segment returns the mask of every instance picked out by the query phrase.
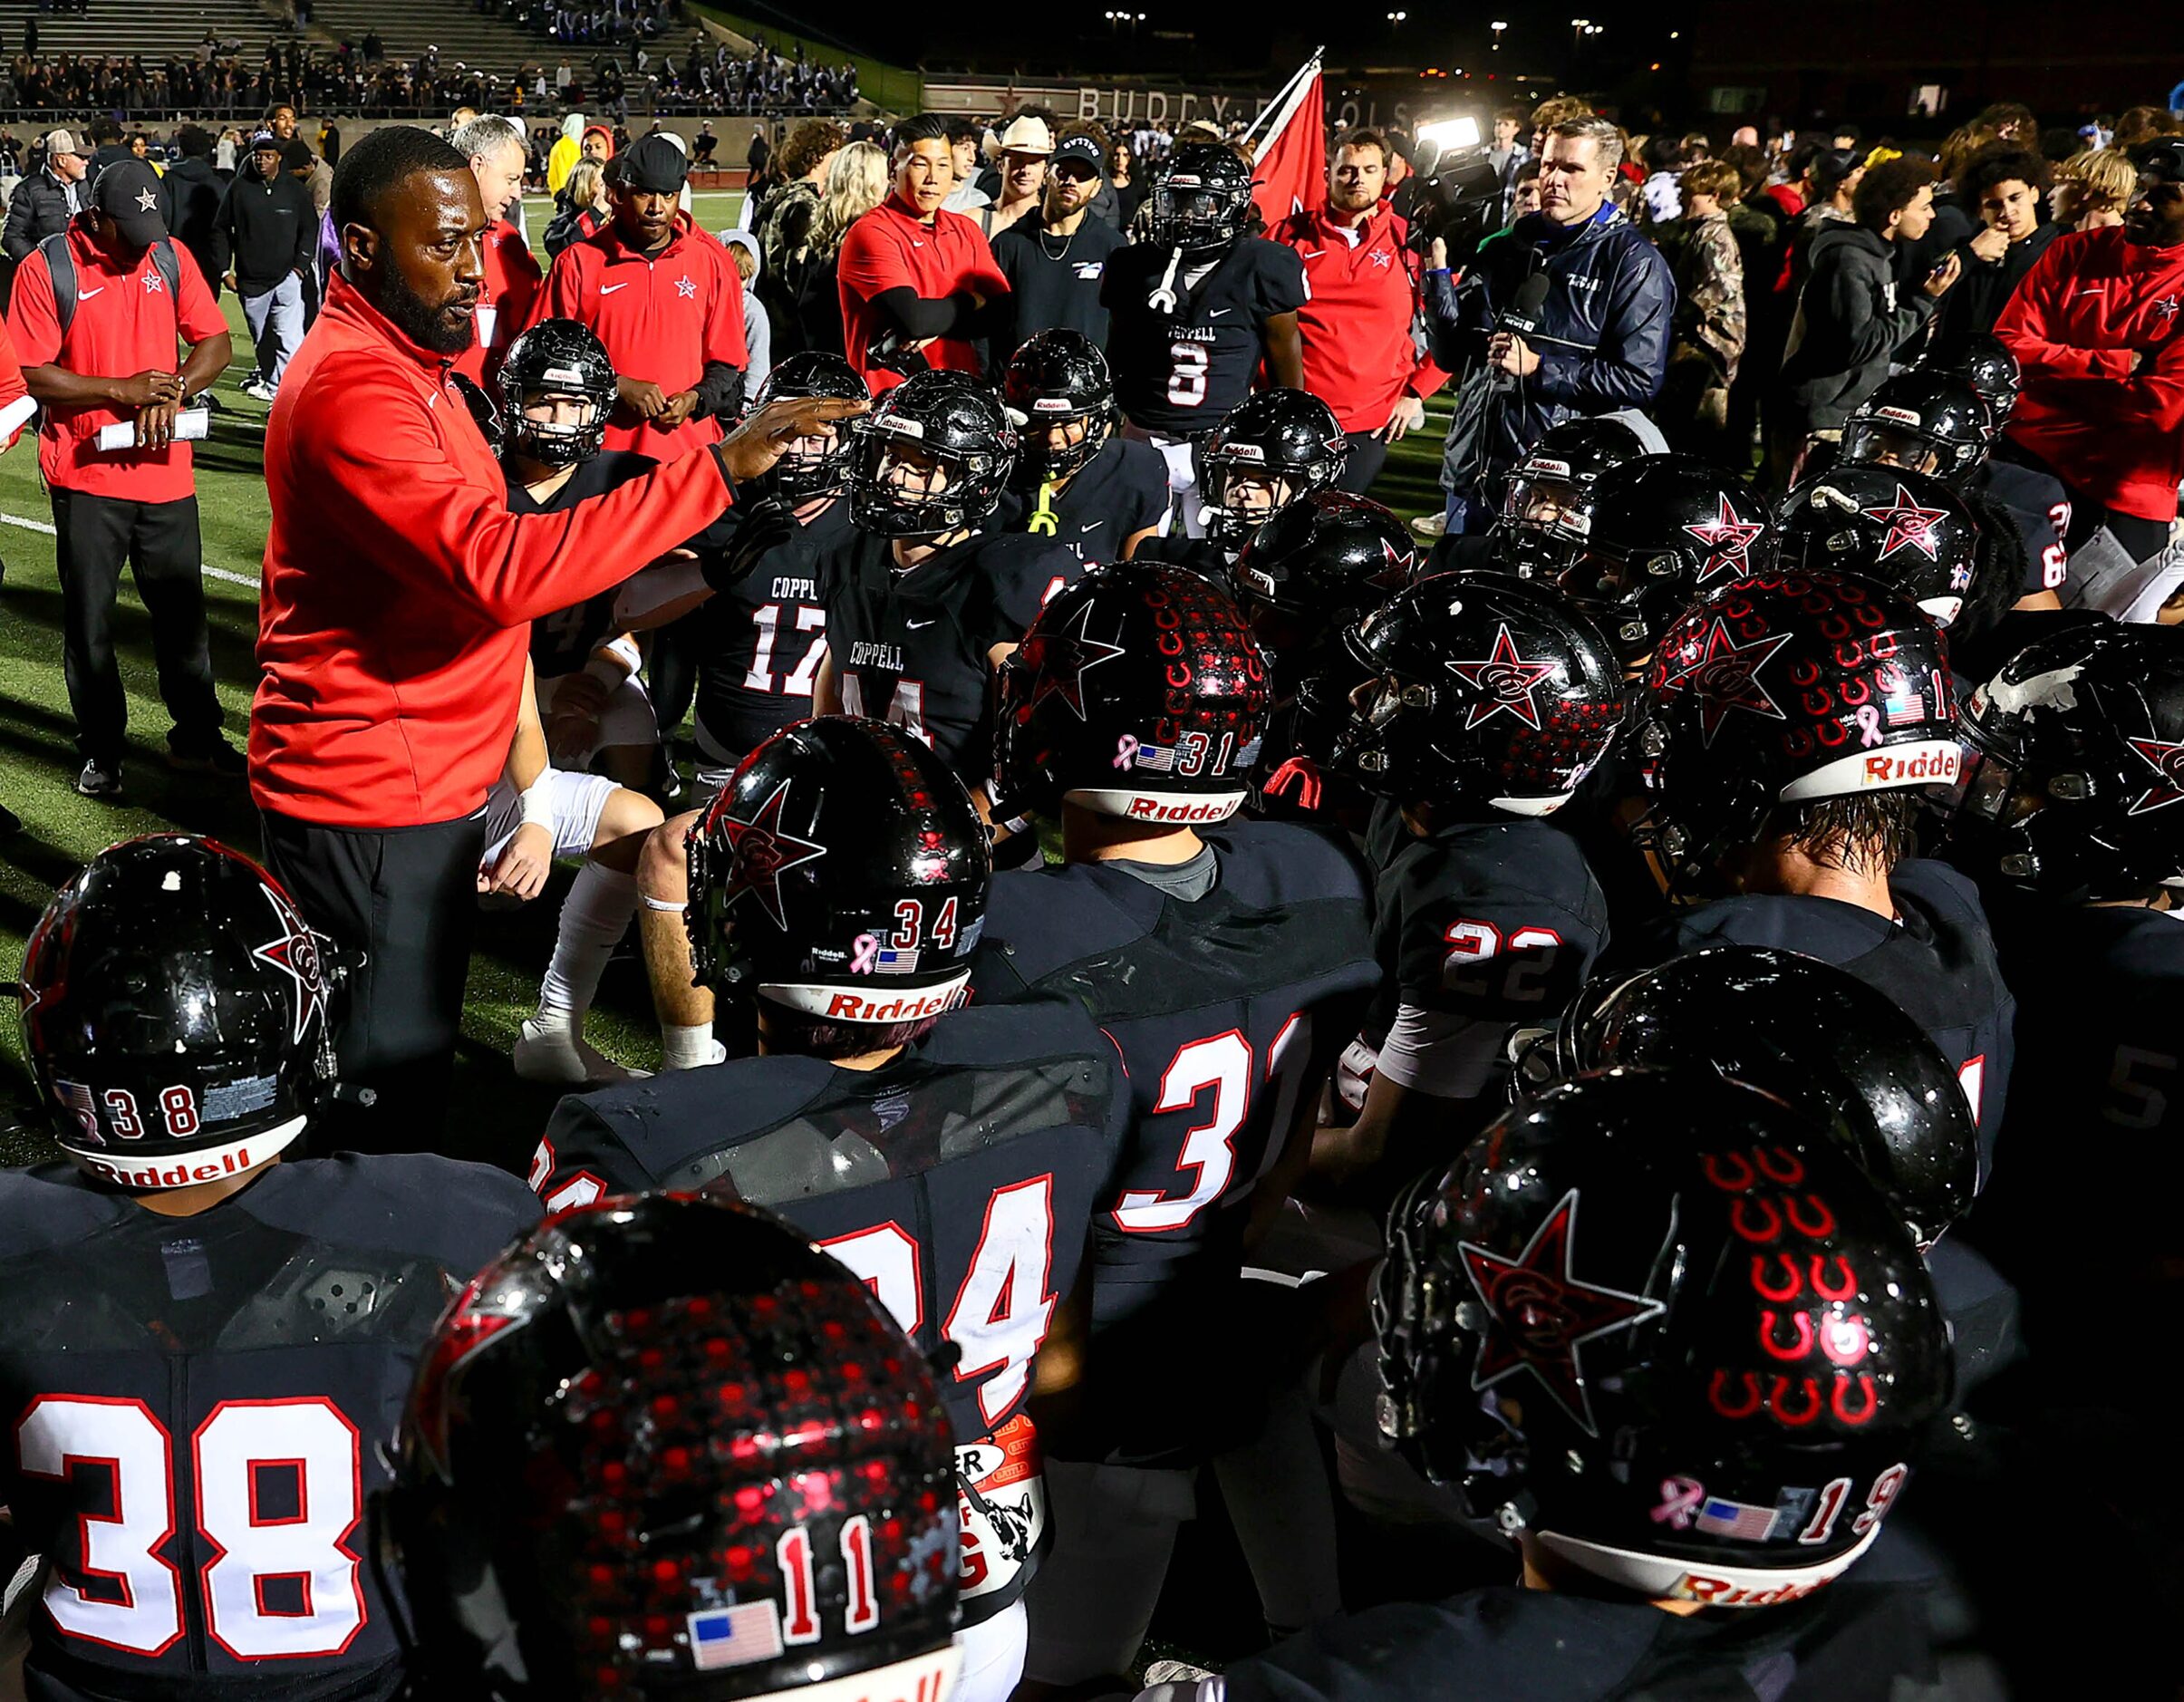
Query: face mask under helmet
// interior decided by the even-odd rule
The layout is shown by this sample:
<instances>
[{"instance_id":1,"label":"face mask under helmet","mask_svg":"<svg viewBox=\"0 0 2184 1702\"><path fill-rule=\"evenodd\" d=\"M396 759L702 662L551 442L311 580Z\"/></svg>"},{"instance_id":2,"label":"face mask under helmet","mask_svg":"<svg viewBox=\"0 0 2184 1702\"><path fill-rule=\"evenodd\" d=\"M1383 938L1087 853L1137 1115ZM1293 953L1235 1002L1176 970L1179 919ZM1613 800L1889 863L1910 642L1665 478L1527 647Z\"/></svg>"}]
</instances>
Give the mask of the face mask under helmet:
<instances>
[{"instance_id":1,"label":"face mask under helmet","mask_svg":"<svg viewBox=\"0 0 2184 1702\"><path fill-rule=\"evenodd\" d=\"M543 466L558 469L577 465L598 454L617 393L615 372L603 343L588 326L569 319L546 319L523 334L509 349L498 376L503 427L509 448ZM577 418L568 421L533 420L527 410L546 398L566 399L576 403Z\"/></svg>"}]
</instances>

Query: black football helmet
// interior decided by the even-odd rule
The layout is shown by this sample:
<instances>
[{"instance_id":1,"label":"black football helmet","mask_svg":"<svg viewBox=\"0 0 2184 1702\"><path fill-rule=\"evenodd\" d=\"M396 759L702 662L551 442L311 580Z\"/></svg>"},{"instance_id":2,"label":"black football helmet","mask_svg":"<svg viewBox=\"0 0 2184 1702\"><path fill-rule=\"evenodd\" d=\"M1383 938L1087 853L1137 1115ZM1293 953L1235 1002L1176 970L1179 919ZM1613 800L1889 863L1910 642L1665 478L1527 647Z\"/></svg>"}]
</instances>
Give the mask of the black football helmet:
<instances>
[{"instance_id":1,"label":"black football helmet","mask_svg":"<svg viewBox=\"0 0 2184 1702\"><path fill-rule=\"evenodd\" d=\"M1957 1073L1931 1040L1892 1000L1837 966L1788 951L1733 944L1690 953L1634 975L1595 980L1566 1011L1556 1033L1555 1062L1562 1078L1613 1068L1710 1071L1773 1094L1831 1131L1890 1204L1922 1248L1930 1245L1970 1204L1981 1181L1976 1114Z\"/></svg>"},{"instance_id":2,"label":"black football helmet","mask_svg":"<svg viewBox=\"0 0 2184 1702\"><path fill-rule=\"evenodd\" d=\"M1411 1462L1513 1536L1527 1530L1546 1554L1639 1596L1735 1609L1794 1601L1833 1580L1868 1551L1908 1475L1920 1433L1947 1408L1953 1384L1947 1328L1920 1254L1888 1204L1822 1129L1773 1097L1702 1070L1679 1074L1619 1070L1577 1079L1512 1108L1392 1213L1377 1293L1384 1432Z\"/></svg>"},{"instance_id":3,"label":"black football helmet","mask_svg":"<svg viewBox=\"0 0 2184 1702\"><path fill-rule=\"evenodd\" d=\"M950 1639L958 1598L958 1517L952 1438L929 1367L864 1283L778 1219L744 1204L679 1193L606 1200L555 1214L487 1266L453 1303L423 1350L375 1523L411 1616L407 1653L421 1693L501 1702L569 1702L611 1697L729 1699L792 1691L879 1697L943 1695L958 1665Z\"/></svg>"},{"instance_id":4,"label":"black football helmet","mask_svg":"<svg viewBox=\"0 0 2184 1702\"><path fill-rule=\"evenodd\" d=\"M1154 244L1195 256L1212 254L1232 245L1248 232L1252 208L1252 169L1235 150L1221 143L1193 141L1178 144L1151 183L1146 215L1146 236Z\"/></svg>"},{"instance_id":5,"label":"black football helmet","mask_svg":"<svg viewBox=\"0 0 2184 1702\"><path fill-rule=\"evenodd\" d=\"M1658 643L1648 681L1651 712L1645 782L1659 801L1643 832L1667 860L1663 871L1679 888L1732 848L1750 845L1775 808L1900 788L1942 793L1956 784L1961 766L1956 700L1944 641L1933 621L1899 593L1860 575L1786 573L1737 582L1695 604Z\"/></svg>"},{"instance_id":6,"label":"black football helmet","mask_svg":"<svg viewBox=\"0 0 2184 1702\"><path fill-rule=\"evenodd\" d=\"M1040 331L1020 346L1009 363L1003 377L1003 399L1022 445L1012 482L1026 489L1073 476L1090 461L1110 438L1120 418L1105 352L1081 332L1065 326ZM1073 440L1053 429L1080 422L1083 430Z\"/></svg>"},{"instance_id":7,"label":"black football helmet","mask_svg":"<svg viewBox=\"0 0 2184 1702\"><path fill-rule=\"evenodd\" d=\"M1035 811L1054 817L1068 801L1104 816L1181 827L1224 821L1242 803L1271 700L1267 669L1241 613L1227 595L1185 567L1149 562L1099 566L1050 600L1000 671L996 739L997 816Z\"/></svg>"},{"instance_id":8,"label":"black football helmet","mask_svg":"<svg viewBox=\"0 0 2184 1702\"><path fill-rule=\"evenodd\" d=\"M1925 472L1958 489L1974 476L1986 459L1993 435L1987 406L1976 389L1965 377L1916 367L1890 377L1851 414L1842 433L1841 460Z\"/></svg>"},{"instance_id":9,"label":"black football helmet","mask_svg":"<svg viewBox=\"0 0 2184 1702\"><path fill-rule=\"evenodd\" d=\"M570 318L547 318L520 334L507 351L498 377L503 434L507 446L549 468L565 468L589 459L598 453L618 394L616 374L605 346L589 326ZM580 397L587 410L577 423L564 425L528 420L524 412L527 399L544 393Z\"/></svg>"},{"instance_id":10,"label":"black football helmet","mask_svg":"<svg viewBox=\"0 0 2184 1702\"><path fill-rule=\"evenodd\" d=\"M1257 528L1243 547L1233 570L1238 602L1281 674L1286 665L1308 662L1330 645L1339 647L1339 633L1409 584L1423 557L1404 525L1390 510L1367 498L1321 488L1290 503Z\"/></svg>"},{"instance_id":11,"label":"black football helmet","mask_svg":"<svg viewBox=\"0 0 2184 1702\"><path fill-rule=\"evenodd\" d=\"M1951 830L1953 846L1969 868L2065 903L2146 897L2161 885L2184 886L2184 628L2104 623L2069 626L2026 647L1972 697L1963 714L1967 770Z\"/></svg>"},{"instance_id":12,"label":"black football helmet","mask_svg":"<svg viewBox=\"0 0 2184 1702\"><path fill-rule=\"evenodd\" d=\"M992 513L1007 486L1019 450L1019 438L997 396L975 379L953 370L933 369L914 373L879 397L852 450L849 481L852 521L861 529L887 537L930 538L975 526Z\"/></svg>"},{"instance_id":13,"label":"black football helmet","mask_svg":"<svg viewBox=\"0 0 2184 1702\"><path fill-rule=\"evenodd\" d=\"M1935 337L1918 363L1919 368L1934 372L1955 375L1969 382L1987 407L1988 442L1998 437L2013 413L2023 386L2021 366L2014 353L1990 332L1971 332Z\"/></svg>"},{"instance_id":14,"label":"black football helmet","mask_svg":"<svg viewBox=\"0 0 2184 1702\"><path fill-rule=\"evenodd\" d=\"M1963 499L1942 480L1902 469L1845 462L1791 489L1783 498L1778 515L1783 567L1819 574L1851 573L1869 576L1907 596L1943 628L1957 619L1972 589L1979 564L1979 531Z\"/></svg>"},{"instance_id":15,"label":"black football helmet","mask_svg":"<svg viewBox=\"0 0 2184 1702\"><path fill-rule=\"evenodd\" d=\"M1625 686L1612 645L1596 625L1555 587L1493 574L1443 574L1421 579L1349 630L1348 646L1369 680L1358 691L1349 721L1336 736L1328 766L1370 789L1406 803L1425 800L1526 816L1546 816L1563 805L1609 747L1626 708Z\"/></svg>"},{"instance_id":16,"label":"black football helmet","mask_svg":"<svg viewBox=\"0 0 2184 1702\"><path fill-rule=\"evenodd\" d=\"M208 838L169 833L110 846L57 893L30 933L18 987L24 1054L60 1146L86 1171L121 1187L159 1191L234 1176L271 1160L297 1138L334 1085L328 981L319 943L279 884L255 862Z\"/></svg>"},{"instance_id":17,"label":"black football helmet","mask_svg":"<svg viewBox=\"0 0 2184 1702\"><path fill-rule=\"evenodd\" d=\"M1609 468L1594 483L1587 539L1576 562L1560 574L1558 582L1609 636L1626 666L1644 661L1657 637L1696 597L1722 584L1773 569L1776 547L1768 508L1742 479L1697 457L1672 454L1638 457Z\"/></svg>"},{"instance_id":18,"label":"black football helmet","mask_svg":"<svg viewBox=\"0 0 2184 1702\"><path fill-rule=\"evenodd\" d=\"M793 443L768 471L751 482L753 496L777 495L794 504L838 492L847 481L850 463L863 418L858 416L822 428L831 439L829 446L817 455L807 454ZM842 356L807 349L787 356L771 367L751 402L753 409L783 398L867 401L870 395L865 381Z\"/></svg>"},{"instance_id":19,"label":"black football helmet","mask_svg":"<svg viewBox=\"0 0 2184 1702\"><path fill-rule=\"evenodd\" d=\"M934 1017L961 1002L983 920L992 866L989 836L962 781L923 742L890 723L829 715L793 724L749 754L691 832L689 924L695 971L703 982L751 994L830 1023L900 1024Z\"/></svg>"},{"instance_id":20,"label":"black football helmet","mask_svg":"<svg viewBox=\"0 0 2184 1702\"><path fill-rule=\"evenodd\" d=\"M1557 576L1575 562L1590 539L1595 491L1599 479L1613 468L1645 456L1648 448L1633 429L1616 420L1587 418L1566 421L1545 432L1509 475L1500 518L1492 531L1495 563L1500 569L1524 576Z\"/></svg>"},{"instance_id":21,"label":"black football helmet","mask_svg":"<svg viewBox=\"0 0 2184 1702\"><path fill-rule=\"evenodd\" d=\"M1300 390L1275 388L1251 392L1196 443L1193 450L1205 537L1231 550L1236 550L1275 513L1311 491L1332 485L1340 475L1348 456L1348 443L1331 409L1317 397ZM1239 479L1263 480L1272 488L1262 506L1249 506L1247 493L1233 488Z\"/></svg>"}]
</instances>

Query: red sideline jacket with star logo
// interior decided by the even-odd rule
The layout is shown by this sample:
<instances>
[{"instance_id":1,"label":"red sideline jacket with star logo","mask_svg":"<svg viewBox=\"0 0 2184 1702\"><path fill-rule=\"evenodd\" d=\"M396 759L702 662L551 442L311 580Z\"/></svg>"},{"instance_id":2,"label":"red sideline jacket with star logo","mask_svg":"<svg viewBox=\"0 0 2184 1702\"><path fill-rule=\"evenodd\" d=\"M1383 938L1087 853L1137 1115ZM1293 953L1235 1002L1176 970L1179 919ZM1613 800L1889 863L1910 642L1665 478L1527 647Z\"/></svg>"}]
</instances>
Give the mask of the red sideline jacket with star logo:
<instances>
[{"instance_id":1,"label":"red sideline jacket with star logo","mask_svg":"<svg viewBox=\"0 0 2184 1702\"><path fill-rule=\"evenodd\" d=\"M1341 227L1321 209L1299 210L1266 234L1299 252L1310 293L1297 314L1303 347L1304 388L1328 403L1346 432L1378 430L1387 424L1398 399L1407 392L1424 400L1445 383L1448 376L1423 353L1412 333L1418 305L1417 260L1406 247L1406 222L1383 203L1355 233Z\"/></svg>"}]
</instances>

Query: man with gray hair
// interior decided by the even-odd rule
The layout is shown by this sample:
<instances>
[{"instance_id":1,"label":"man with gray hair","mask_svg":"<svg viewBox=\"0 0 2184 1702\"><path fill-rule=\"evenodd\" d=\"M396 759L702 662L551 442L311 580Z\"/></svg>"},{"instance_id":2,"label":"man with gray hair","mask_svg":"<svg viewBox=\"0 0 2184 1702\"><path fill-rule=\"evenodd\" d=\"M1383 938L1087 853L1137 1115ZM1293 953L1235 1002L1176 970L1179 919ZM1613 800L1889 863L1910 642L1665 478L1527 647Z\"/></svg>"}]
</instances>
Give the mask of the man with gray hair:
<instances>
[{"instance_id":1,"label":"man with gray hair","mask_svg":"<svg viewBox=\"0 0 2184 1702\"><path fill-rule=\"evenodd\" d=\"M529 322L543 283L543 273L520 228L507 216L519 200L528 152L524 131L517 122L501 115L475 116L450 134L450 144L469 160L488 225L479 243L484 279L475 315L475 343L455 362L455 371L489 391L507 347Z\"/></svg>"},{"instance_id":2,"label":"man with gray hair","mask_svg":"<svg viewBox=\"0 0 2184 1702\"><path fill-rule=\"evenodd\" d=\"M1547 128L1540 165L1541 210L1520 218L1506 237L1483 246L1459 287L1437 241L1425 282L1436 364L1468 374L1458 395L1444 464L1450 531L1486 530L1504 475L1550 428L1570 419L1649 406L1659 394L1665 376L1677 294L1668 263L1614 204L1609 194L1625 151L1619 129L1598 116L1573 114Z\"/></svg>"}]
</instances>

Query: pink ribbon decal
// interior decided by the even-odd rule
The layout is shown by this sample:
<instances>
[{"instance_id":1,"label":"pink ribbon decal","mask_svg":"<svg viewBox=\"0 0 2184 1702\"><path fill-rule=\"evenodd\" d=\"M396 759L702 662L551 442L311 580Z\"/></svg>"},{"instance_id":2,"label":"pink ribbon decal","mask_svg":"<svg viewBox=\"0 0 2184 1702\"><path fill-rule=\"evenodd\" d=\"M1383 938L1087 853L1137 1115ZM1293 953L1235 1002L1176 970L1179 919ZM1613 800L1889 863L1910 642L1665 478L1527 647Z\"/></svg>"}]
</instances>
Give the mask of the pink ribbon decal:
<instances>
[{"instance_id":1,"label":"pink ribbon decal","mask_svg":"<svg viewBox=\"0 0 2184 1702\"><path fill-rule=\"evenodd\" d=\"M875 973L880 942L875 934L866 933L860 935L855 940L852 972L862 974Z\"/></svg>"},{"instance_id":2,"label":"pink ribbon decal","mask_svg":"<svg viewBox=\"0 0 2184 1702\"><path fill-rule=\"evenodd\" d=\"M1125 733L1119 737L1117 743L1117 753L1113 761L1113 767L1119 770L1128 771L1134 765L1135 756L1140 746L1140 741L1134 734Z\"/></svg>"},{"instance_id":3,"label":"pink ribbon decal","mask_svg":"<svg viewBox=\"0 0 2184 1702\"><path fill-rule=\"evenodd\" d=\"M1703 1503L1705 1491L1698 1482L1684 1475L1665 1479L1660 1485L1661 1503L1649 1512L1653 1522L1668 1523L1680 1530L1689 1529Z\"/></svg>"},{"instance_id":4,"label":"pink ribbon decal","mask_svg":"<svg viewBox=\"0 0 2184 1702\"><path fill-rule=\"evenodd\" d=\"M1871 703L1860 705L1856 711L1855 719L1860 733L1861 748L1870 749L1882 744L1884 738L1879 709Z\"/></svg>"}]
</instances>

